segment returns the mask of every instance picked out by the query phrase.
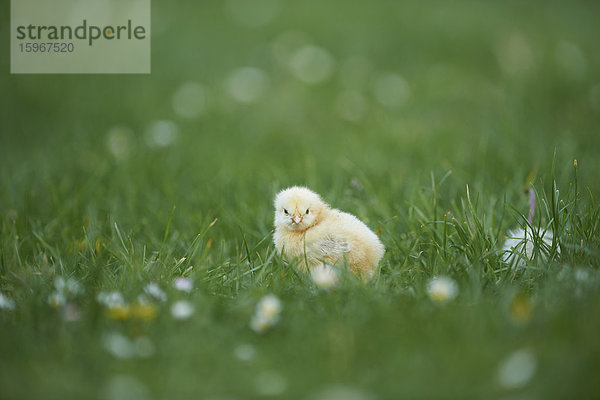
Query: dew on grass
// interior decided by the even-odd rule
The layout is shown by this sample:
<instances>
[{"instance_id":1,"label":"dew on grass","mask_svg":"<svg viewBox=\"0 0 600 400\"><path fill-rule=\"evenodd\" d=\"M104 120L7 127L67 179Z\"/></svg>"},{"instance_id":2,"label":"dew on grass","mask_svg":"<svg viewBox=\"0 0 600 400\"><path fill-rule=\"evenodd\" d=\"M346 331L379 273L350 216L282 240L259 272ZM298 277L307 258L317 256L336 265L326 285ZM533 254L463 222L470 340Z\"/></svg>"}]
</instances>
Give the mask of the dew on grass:
<instances>
[{"instance_id":1,"label":"dew on grass","mask_svg":"<svg viewBox=\"0 0 600 400\"><path fill-rule=\"evenodd\" d=\"M255 381L255 387L257 394L264 396L276 396L280 395L286 391L287 387L287 382L285 378L279 373L275 371L263 371L256 376Z\"/></svg>"},{"instance_id":2,"label":"dew on grass","mask_svg":"<svg viewBox=\"0 0 600 400\"><path fill-rule=\"evenodd\" d=\"M343 91L336 98L334 109L339 117L347 121L356 122L363 118L368 108L368 102L364 96L358 91Z\"/></svg>"},{"instance_id":3,"label":"dew on grass","mask_svg":"<svg viewBox=\"0 0 600 400\"><path fill-rule=\"evenodd\" d=\"M394 73L385 73L376 78L373 85L373 90L375 97L380 104L386 107L393 108L398 108L406 104L411 94L410 88L406 80L401 75Z\"/></svg>"},{"instance_id":4,"label":"dew on grass","mask_svg":"<svg viewBox=\"0 0 600 400\"><path fill-rule=\"evenodd\" d=\"M176 278L173 284L174 288L178 290L183 292L190 293L193 289L193 283L191 279L183 277L179 277L177 278Z\"/></svg>"},{"instance_id":5,"label":"dew on grass","mask_svg":"<svg viewBox=\"0 0 600 400\"><path fill-rule=\"evenodd\" d=\"M122 125L118 125L111 128L106 135L106 145L109 151L117 161L121 161L125 159L129 156L131 149L131 143L133 135L133 131L127 127Z\"/></svg>"},{"instance_id":6,"label":"dew on grass","mask_svg":"<svg viewBox=\"0 0 600 400\"><path fill-rule=\"evenodd\" d=\"M448 277L444 276L438 276L440 277L435 277L430 280L427 285L427 293L431 300L438 303L444 303L453 300L458 294L458 286L455 281Z\"/></svg>"},{"instance_id":7,"label":"dew on grass","mask_svg":"<svg viewBox=\"0 0 600 400\"><path fill-rule=\"evenodd\" d=\"M248 362L253 360L256 356L257 351L256 350L256 349L253 345L249 344L241 344L234 348L234 354L237 359Z\"/></svg>"},{"instance_id":8,"label":"dew on grass","mask_svg":"<svg viewBox=\"0 0 600 400\"><path fill-rule=\"evenodd\" d=\"M509 355L500 365L498 371L498 380L501 386L507 389L515 389L523 387L533 378L537 368L537 362L533 353L528 349L520 349Z\"/></svg>"},{"instance_id":9,"label":"dew on grass","mask_svg":"<svg viewBox=\"0 0 600 400\"><path fill-rule=\"evenodd\" d=\"M188 301L182 300L176 302L172 304L171 309L171 313L174 319L182 320L189 319L194 313L194 306Z\"/></svg>"},{"instance_id":10,"label":"dew on grass","mask_svg":"<svg viewBox=\"0 0 600 400\"><path fill-rule=\"evenodd\" d=\"M226 83L227 90L231 97L237 101L244 103L251 103L257 101L264 93L268 82L268 78L267 74L258 68L250 67L243 67L235 70L228 76Z\"/></svg>"},{"instance_id":11,"label":"dew on grass","mask_svg":"<svg viewBox=\"0 0 600 400\"><path fill-rule=\"evenodd\" d=\"M15 308L15 304L14 300L11 299L0 292L0 309L9 310L14 310Z\"/></svg>"},{"instance_id":12,"label":"dew on grass","mask_svg":"<svg viewBox=\"0 0 600 400\"><path fill-rule=\"evenodd\" d=\"M99 397L102 399L111 400L147 400L152 398L149 390L140 380L128 375L113 375L108 381L102 389Z\"/></svg>"},{"instance_id":13,"label":"dew on grass","mask_svg":"<svg viewBox=\"0 0 600 400\"><path fill-rule=\"evenodd\" d=\"M173 121L167 120L159 120L151 123L146 130L145 135L146 144L152 148L157 148L166 147L172 144L179 137L179 130L177 126Z\"/></svg>"},{"instance_id":14,"label":"dew on grass","mask_svg":"<svg viewBox=\"0 0 600 400\"><path fill-rule=\"evenodd\" d=\"M197 82L184 82L177 90L174 94L172 100L172 106L176 114L182 117L191 119L199 117L205 112L206 106L206 92L204 86Z\"/></svg>"},{"instance_id":15,"label":"dew on grass","mask_svg":"<svg viewBox=\"0 0 600 400\"><path fill-rule=\"evenodd\" d=\"M321 47L312 45L305 45L294 52L291 57L289 63L290 68L294 76L303 82L310 84L315 84L325 81L330 78L334 70L335 60L329 51Z\"/></svg>"}]
</instances>

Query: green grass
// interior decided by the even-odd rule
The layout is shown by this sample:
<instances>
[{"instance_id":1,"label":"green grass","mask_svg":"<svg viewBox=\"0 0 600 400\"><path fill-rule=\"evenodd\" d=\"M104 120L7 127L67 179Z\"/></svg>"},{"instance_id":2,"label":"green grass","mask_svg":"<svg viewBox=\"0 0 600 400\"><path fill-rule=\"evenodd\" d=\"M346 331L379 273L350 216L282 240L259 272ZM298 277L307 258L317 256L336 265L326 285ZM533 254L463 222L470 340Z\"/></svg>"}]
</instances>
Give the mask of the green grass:
<instances>
[{"instance_id":1,"label":"green grass","mask_svg":"<svg viewBox=\"0 0 600 400\"><path fill-rule=\"evenodd\" d=\"M598 177L600 170L600 69L598 5L590 2L533 4L477 2L392 3L284 2L275 20L254 30L237 25L222 4L152 3L152 75L9 75L9 57L0 57L2 97L0 101L0 293L15 301L15 310L0 309L0 398L170 398L333 398L318 393L337 384L351 389L357 398L543 398L594 398L600 394L600 272L600 217ZM272 200L278 190L297 183L309 186L335 207L353 213L379 233L386 250L378 277L366 285L348 276L332 291L322 291L277 254L272 243ZM336 62L331 78L312 86L297 79L277 56L278 46L293 52L293 38L326 48ZM517 227L534 228L535 243L546 228L553 231L555 240L515 271L502 262L506 232ZM116 319L95 299L100 292L119 291L131 305L152 281L166 291L167 301L151 301L157 314ZM225 88L230 71L246 65L261 69L269 79L262 97L249 105L234 101ZM207 109L195 120L179 117L172 107L172 95L186 81L201 82L207 93ZM402 75L411 89L407 102L399 107L385 107L373 95L373 81L386 71ZM532 378L516 389L502 384L498 373L509 357L521 349L532 355L535 367ZM284 305L279 322L263 335L248 327L259 298L274 293ZM76 279L83 290L66 301L80 313L76 322L64 317L69 307L53 307L49 301L57 277ZM362 118L352 123L339 118L335 104L339 93L350 88L362 94L368 106ZM121 359L105 348L110 337L150 340L154 352ZM427 282L435 275L450 276L459 286L459 296L445 304L434 303L426 293ZM147 145L147 128L156 120L173 120L180 132L172 144L159 148ZM174 320L169 309L176 300L188 300L196 307L189 320ZM4 54L8 54L8 5L3 5L0 29ZM532 226L527 226L528 187L534 187L538 200ZM193 280L194 290L188 294L173 289L173 281L182 275ZM367 68L352 75L349 60L359 58ZM249 361L235 356L248 344L256 352ZM123 153L111 151L110 137L126 148Z\"/></svg>"}]
</instances>

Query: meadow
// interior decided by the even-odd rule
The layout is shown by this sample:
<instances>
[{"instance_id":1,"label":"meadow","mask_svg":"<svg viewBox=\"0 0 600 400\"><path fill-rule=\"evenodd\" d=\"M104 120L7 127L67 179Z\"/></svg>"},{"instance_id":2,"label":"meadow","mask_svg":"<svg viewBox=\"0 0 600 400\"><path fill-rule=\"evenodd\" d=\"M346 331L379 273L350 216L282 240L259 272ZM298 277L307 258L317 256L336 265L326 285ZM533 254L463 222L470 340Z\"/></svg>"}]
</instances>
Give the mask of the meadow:
<instances>
[{"instance_id":1,"label":"meadow","mask_svg":"<svg viewBox=\"0 0 600 400\"><path fill-rule=\"evenodd\" d=\"M465 398L523 399L600 397L600 186L600 52L598 48L600 4L592 2L317 2L231 0L223 2L152 2L152 72L148 75L10 75L8 57L0 57L0 144L0 399L336 399ZM356 215L377 233L387 249L376 278L366 284L346 273L333 288L322 288L276 253L273 244L273 198L279 190L292 185L307 185L335 207ZM506 262L505 239L515 227L533 231L533 252L516 266ZM262 297L275 295L282 310L266 329L253 329L252 320ZM3 54L9 54L9 4L2 4L0 31ZM434 277L444 277L450 291L438 297L428 290ZM536 210L529 224L529 188L536 194ZM541 240L551 230L554 239Z\"/></svg>"}]
</instances>

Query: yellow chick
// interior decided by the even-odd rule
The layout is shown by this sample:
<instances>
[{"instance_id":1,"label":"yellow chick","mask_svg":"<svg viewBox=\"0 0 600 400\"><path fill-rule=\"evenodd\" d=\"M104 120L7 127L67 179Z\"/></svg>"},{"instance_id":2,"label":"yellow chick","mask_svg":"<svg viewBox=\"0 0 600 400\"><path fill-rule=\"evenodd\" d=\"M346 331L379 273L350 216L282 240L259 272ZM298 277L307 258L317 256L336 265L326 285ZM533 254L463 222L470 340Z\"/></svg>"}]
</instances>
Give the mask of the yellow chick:
<instances>
[{"instance_id":1,"label":"yellow chick","mask_svg":"<svg viewBox=\"0 0 600 400\"><path fill-rule=\"evenodd\" d=\"M284 190L277 194L274 203L275 209L274 226L275 224L274 242L278 251L287 258L300 261L300 268L307 270L325 263L331 265L346 262L349 266L352 272L367 280L373 277L385 250L377 235L370 230L364 223L352 215L332 208L321 199L319 195L307 188L294 186Z\"/></svg>"}]
</instances>

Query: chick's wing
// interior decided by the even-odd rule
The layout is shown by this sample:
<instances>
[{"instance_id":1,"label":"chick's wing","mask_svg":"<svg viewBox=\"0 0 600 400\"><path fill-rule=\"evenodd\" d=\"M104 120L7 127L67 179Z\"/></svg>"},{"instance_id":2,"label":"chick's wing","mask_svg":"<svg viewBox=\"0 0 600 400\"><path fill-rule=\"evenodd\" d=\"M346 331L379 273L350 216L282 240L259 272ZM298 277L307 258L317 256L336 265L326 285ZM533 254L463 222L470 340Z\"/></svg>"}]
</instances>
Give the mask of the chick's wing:
<instances>
[{"instance_id":1,"label":"chick's wing","mask_svg":"<svg viewBox=\"0 0 600 400\"><path fill-rule=\"evenodd\" d=\"M343 238L339 236L327 235L322 238L315 243L315 249L320 256L321 259L334 263L343 258L345 253L350 252L351 246L349 242Z\"/></svg>"}]
</instances>

